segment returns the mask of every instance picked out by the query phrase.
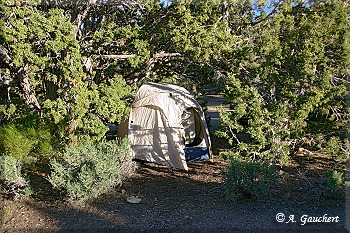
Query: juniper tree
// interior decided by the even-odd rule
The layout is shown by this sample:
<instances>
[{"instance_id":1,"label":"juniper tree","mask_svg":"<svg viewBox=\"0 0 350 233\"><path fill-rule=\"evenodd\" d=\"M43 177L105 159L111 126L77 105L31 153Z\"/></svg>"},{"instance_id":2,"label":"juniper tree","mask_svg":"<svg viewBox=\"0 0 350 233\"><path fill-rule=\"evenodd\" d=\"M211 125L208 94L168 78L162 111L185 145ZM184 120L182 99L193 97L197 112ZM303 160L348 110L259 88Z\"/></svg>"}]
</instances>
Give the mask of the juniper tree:
<instances>
[{"instance_id":1,"label":"juniper tree","mask_svg":"<svg viewBox=\"0 0 350 233\"><path fill-rule=\"evenodd\" d=\"M349 79L349 9L348 4L342 1L324 3L316 2L305 5L301 4L293 5L285 3L274 16L261 27L253 27L251 42L240 47L236 52L242 56L236 62L235 68L228 77L224 93L226 101L233 107L231 112L222 112L223 127L219 135L229 138L231 143L236 145L234 151L242 155L274 160L282 163L288 161L288 154L297 146L319 149L326 145L325 141L341 136L346 129L349 114L346 99L348 95ZM236 139L239 132L247 133L252 137L250 142L242 142ZM331 146L343 148L338 152L348 156L349 151L340 145ZM238 120L246 116L248 125L243 127Z\"/></svg>"},{"instance_id":2,"label":"juniper tree","mask_svg":"<svg viewBox=\"0 0 350 233\"><path fill-rule=\"evenodd\" d=\"M0 22L2 30L0 34L2 61L1 72L2 88L8 91L7 95L3 96L4 100L1 109L4 114L2 120L13 122L27 114L26 112L36 112L41 121L52 126L52 130L60 140L69 141L75 141L82 137L86 138L91 136L95 140L99 140L108 129L103 123L108 122L120 121L127 114L128 108L126 100L130 93L131 89L127 87L123 78L116 73L108 74L108 78L96 83L83 72L83 58L80 44L77 39L74 26L66 16L63 9L53 8L43 12L39 6L34 4L29 5L23 4L17 7L16 2L7 2L0 5L2 13ZM11 117L7 116L11 113Z\"/></svg>"}]
</instances>

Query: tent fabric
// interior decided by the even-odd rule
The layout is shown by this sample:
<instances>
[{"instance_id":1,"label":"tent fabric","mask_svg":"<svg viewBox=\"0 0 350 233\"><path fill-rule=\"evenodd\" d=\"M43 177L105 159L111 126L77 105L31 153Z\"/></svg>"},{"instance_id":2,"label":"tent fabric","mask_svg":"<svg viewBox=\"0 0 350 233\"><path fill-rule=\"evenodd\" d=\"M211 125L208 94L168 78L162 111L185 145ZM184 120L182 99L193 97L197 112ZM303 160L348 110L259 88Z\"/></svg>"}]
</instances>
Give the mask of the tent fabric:
<instances>
[{"instance_id":1,"label":"tent fabric","mask_svg":"<svg viewBox=\"0 0 350 233\"><path fill-rule=\"evenodd\" d=\"M133 155L135 159L153 162L181 169L188 170L185 153L185 143L189 142L194 135L199 133L199 126L202 130L202 137L203 141L200 145L204 148L200 151L208 151L208 158L212 158L208 127L205 121L205 117L201 107L198 102L194 99L186 89L172 84L146 83L140 87L133 102L129 120L129 126L128 135L131 145ZM185 119L188 125L184 124L184 115L193 115L192 120ZM190 129L193 133L186 137L185 127Z\"/></svg>"}]
</instances>

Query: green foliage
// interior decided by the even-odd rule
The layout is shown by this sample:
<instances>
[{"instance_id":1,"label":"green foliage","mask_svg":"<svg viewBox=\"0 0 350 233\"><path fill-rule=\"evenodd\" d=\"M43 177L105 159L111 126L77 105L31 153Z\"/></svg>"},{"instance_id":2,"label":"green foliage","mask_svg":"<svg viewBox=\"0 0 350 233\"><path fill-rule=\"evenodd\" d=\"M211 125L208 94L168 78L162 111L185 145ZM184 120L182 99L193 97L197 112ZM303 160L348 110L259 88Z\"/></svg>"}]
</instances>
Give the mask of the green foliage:
<instances>
[{"instance_id":1,"label":"green foliage","mask_svg":"<svg viewBox=\"0 0 350 233\"><path fill-rule=\"evenodd\" d=\"M348 185L348 183L344 181L343 173L333 170L331 171L324 171L322 174L321 192L320 199L322 205L327 205L333 202L338 200L342 200L344 197L345 191L346 193L345 189Z\"/></svg>"},{"instance_id":2,"label":"green foliage","mask_svg":"<svg viewBox=\"0 0 350 233\"><path fill-rule=\"evenodd\" d=\"M96 144L95 145L88 142L75 146L67 146L65 152L63 152L61 159L53 159L51 162L52 172L49 178L50 183L56 188L64 188L67 192L70 199L77 200L85 200L95 198L101 194L106 192L121 182L124 177L129 175L129 174L133 169L133 164L129 152L128 140L125 138L118 141L103 141Z\"/></svg>"},{"instance_id":3,"label":"green foliage","mask_svg":"<svg viewBox=\"0 0 350 233\"><path fill-rule=\"evenodd\" d=\"M226 57L232 57L232 52L237 46L238 41L237 36L232 33L228 29L227 21L223 20L222 12L216 1L203 1L199 3L195 1L189 1L181 2L177 1L164 11L155 13L165 16L154 25L160 30L159 36L154 38L151 42L151 44L161 48L171 48L171 52L177 52L183 54L180 58L168 59L161 62L154 67L159 76L154 78L156 81L167 80L171 80L176 83L181 83L181 85L190 86L194 84L201 86L211 84L217 85L213 81L216 71L220 72L229 66L230 62Z\"/></svg>"},{"instance_id":4,"label":"green foliage","mask_svg":"<svg viewBox=\"0 0 350 233\"><path fill-rule=\"evenodd\" d=\"M51 158L55 155L55 144L52 138L50 128L42 123L36 113L32 113L20 104L16 106L22 111L13 114L11 118L12 122L8 122L0 126L0 156L1 160L0 171L0 182L2 186L1 192L11 196L23 195L28 196L34 192L26 178L30 175L27 174L28 170L39 169L38 164L46 163Z\"/></svg>"},{"instance_id":5,"label":"green foliage","mask_svg":"<svg viewBox=\"0 0 350 233\"><path fill-rule=\"evenodd\" d=\"M340 191L343 187L343 173L336 171L325 171L324 173L323 171L324 184L324 188L327 193L331 193Z\"/></svg>"},{"instance_id":6,"label":"green foliage","mask_svg":"<svg viewBox=\"0 0 350 233\"><path fill-rule=\"evenodd\" d=\"M0 156L0 176L1 192L3 192L7 194L8 195L12 195L16 196L22 194L27 187L28 183L21 173L21 164L16 158L9 156Z\"/></svg>"},{"instance_id":7,"label":"green foliage","mask_svg":"<svg viewBox=\"0 0 350 233\"><path fill-rule=\"evenodd\" d=\"M350 149L349 146L349 139L346 139L342 140L338 137L333 136L326 141L325 146L320 150L323 152L337 159L345 159L349 158Z\"/></svg>"},{"instance_id":8,"label":"green foliage","mask_svg":"<svg viewBox=\"0 0 350 233\"><path fill-rule=\"evenodd\" d=\"M229 111L222 111L221 116L223 124L218 133L219 136L227 138L234 147L235 151L245 156L267 159L283 164L287 162L291 149L304 144L308 140L310 148L320 147L318 140L311 140L318 134L323 134L328 142L324 151L334 155L338 153L334 145L341 143L338 135L329 135L328 132L337 132L345 129L349 115L345 101L347 95L348 73L350 46L348 38L350 25L347 13L348 8L341 1L331 4L314 4L308 8L298 3L295 7L286 2L281 9L264 27L247 28L243 32L245 36L250 36L252 43L246 43L236 49L237 60L228 76L225 88L223 92L226 102L233 108ZM242 142L237 139L237 133L244 133L249 135L251 140ZM243 117L247 119L247 125L242 125L240 121Z\"/></svg>"},{"instance_id":9,"label":"green foliage","mask_svg":"<svg viewBox=\"0 0 350 233\"><path fill-rule=\"evenodd\" d=\"M1 156L0 159L0 168L1 166L0 172L1 170L0 179L2 180L11 183L25 184L25 181L21 174L21 166L17 159L9 156Z\"/></svg>"},{"instance_id":10,"label":"green foliage","mask_svg":"<svg viewBox=\"0 0 350 233\"><path fill-rule=\"evenodd\" d=\"M233 200L240 199L250 199L257 200L265 198L269 195L271 187L275 184L278 178L276 168L272 166L265 162L256 161L250 160L246 160L242 159L237 156L229 158L230 163L228 168L225 174L226 180L225 184L227 196Z\"/></svg>"},{"instance_id":11,"label":"green foliage","mask_svg":"<svg viewBox=\"0 0 350 233\"><path fill-rule=\"evenodd\" d=\"M163 30L164 36L169 36L171 39L171 43L175 46L178 51L183 51L188 56L196 61L203 62L209 61L213 57L219 58L224 53L232 49L231 46L235 45L236 37L231 35L226 29L226 22L218 20L221 15L220 8L217 8L217 3L214 1L205 1L200 4L174 4L173 11L167 22L167 27Z\"/></svg>"},{"instance_id":12,"label":"green foliage","mask_svg":"<svg viewBox=\"0 0 350 233\"><path fill-rule=\"evenodd\" d=\"M33 6L29 5L21 7L12 7L2 3L0 6L8 18L4 17L0 20L5 26L0 33L0 39L11 51L11 56L14 66L19 69L26 64L29 64L30 73L34 86L38 92L45 94L41 96L44 97L50 93L44 93L43 90L50 91L42 86L49 82L53 82L64 88L68 82L82 77L82 68L80 62L79 44L74 37L72 24L65 18L63 10L59 9L54 9L50 10L44 14Z\"/></svg>"},{"instance_id":13,"label":"green foliage","mask_svg":"<svg viewBox=\"0 0 350 233\"><path fill-rule=\"evenodd\" d=\"M6 91L6 95L0 94L0 155L10 157L17 160L23 167L23 173L27 168L34 169L41 169L37 165L52 159L56 154L56 150L62 151L67 144L77 144L83 141L100 141L108 129L105 125L106 122L118 122L128 114L132 88L126 84L125 80L114 70L107 70L101 73L91 73L92 77L83 72L83 64L82 51L78 40L76 25L69 21L70 17L66 14L64 9L41 7L36 4L19 4L13 1L0 2L0 25L2 29L0 33L1 51L9 57L5 62L1 61L0 70L0 79L5 81L7 85L0 85L0 92ZM133 42L135 48L140 51L147 47L147 42L141 40ZM136 60L144 57L148 51L143 51L136 57L134 63L141 62ZM29 188L25 191L29 194L33 192ZM107 37L101 39L107 41ZM22 81L26 78L26 82Z\"/></svg>"},{"instance_id":14,"label":"green foliage","mask_svg":"<svg viewBox=\"0 0 350 233\"><path fill-rule=\"evenodd\" d=\"M28 65L30 81L39 104L43 109L45 120L54 132L58 142L77 141L80 137L84 139L91 137L96 141L101 139L107 130L103 123L119 121L128 113L127 98L131 91L122 78L114 73L99 83L90 82L83 73L82 58L79 43L75 37L73 24L65 17L62 9L50 9L45 13L31 5L19 7L13 7L5 4L0 4L8 18L3 17L4 30L0 34L0 39L11 53L14 68L9 70L15 77L24 65ZM13 114L13 107L6 111L7 115ZM44 142L40 148L47 147ZM16 111L22 111L18 107ZM14 95L21 93L10 93Z\"/></svg>"},{"instance_id":15,"label":"green foliage","mask_svg":"<svg viewBox=\"0 0 350 233\"><path fill-rule=\"evenodd\" d=\"M9 156L14 158L14 159L23 161L26 160L29 154L33 147L34 143L34 141L29 139L24 135L13 125L8 125L1 128L0 137L0 142L2 154L5 154Z\"/></svg>"},{"instance_id":16,"label":"green foliage","mask_svg":"<svg viewBox=\"0 0 350 233\"><path fill-rule=\"evenodd\" d=\"M17 160L25 164L33 164L39 160L49 159L50 157L54 156L54 148L53 148L50 130L49 128L39 125L34 126L30 123L28 118L21 119L25 123L9 124L3 125L0 129L0 154L12 157Z\"/></svg>"},{"instance_id":17,"label":"green foliage","mask_svg":"<svg viewBox=\"0 0 350 233\"><path fill-rule=\"evenodd\" d=\"M233 107L232 111L224 111L223 108L220 112L221 122L223 123L216 134L221 137L228 138L231 145L235 145L234 151L244 156L256 158L267 159L271 161L279 163L283 165L288 163L290 150L286 142L282 140L289 135L289 130L287 126L287 116L283 106L277 106L281 108L271 112L263 104L261 101L261 97L256 87L250 87L242 84L242 82L238 79L231 75L227 78L225 90L225 96L230 98L230 105ZM240 141L236 135L241 132L250 134L251 141L246 142ZM243 126L240 121L244 117L248 117L248 126Z\"/></svg>"},{"instance_id":18,"label":"green foliage","mask_svg":"<svg viewBox=\"0 0 350 233\"><path fill-rule=\"evenodd\" d=\"M14 104L10 104L8 105L0 105L0 122L4 120L8 120L12 117L16 110L16 106Z\"/></svg>"},{"instance_id":19,"label":"green foliage","mask_svg":"<svg viewBox=\"0 0 350 233\"><path fill-rule=\"evenodd\" d=\"M69 91L70 96L64 99L58 98L55 100L45 100L45 117L47 121L53 118L56 125L56 132L61 133L56 136L65 140L72 141L76 143L80 140L87 140L91 139L96 142L103 138L108 129L104 124L104 122L121 122L124 116L128 115L129 109L128 105L131 92L131 87L126 85L125 81L119 75L106 81L100 83L99 85L95 84L90 85L85 82L80 82Z\"/></svg>"},{"instance_id":20,"label":"green foliage","mask_svg":"<svg viewBox=\"0 0 350 233\"><path fill-rule=\"evenodd\" d=\"M25 84L31 89L31 97L23 93L21 88L11 88L10 96L14 97L13 102L20 96L27 106L16 105L15 112L11 111L12 115L16 114L23 117L23 110L30 105L28 99L33 101L34 97L38 102L37 108L41 107L47 99L53 100L59 97L59 95L67 96L73 85L81 80L83 76L79 44L76 40L73 31L73 26L64 15L63 9L53 9L43 12L34 6L29 4L24 6L16 7L12 6L11 3L1 3L0 6L4 13L0 19L0 23L4 25L3 29L0 33L0 39L11 59L11 63L6 67L2 67L5 73L9 73L9 77L13 77L14 82L21 83L23 76L27 76L29 84ZM56 129L60 127L52 124L51 119L47 121L47 125ZM60 107L56 112L62 110L62 106L55 105L51 108ZM56 113L54 120L55 124L59 117ZM27 67L29 69L23 73L23 67ZM39 109L31 109L31 111L37 112ZM11 122L15 119L9 119Z\"/></svg>"}]
</instances>

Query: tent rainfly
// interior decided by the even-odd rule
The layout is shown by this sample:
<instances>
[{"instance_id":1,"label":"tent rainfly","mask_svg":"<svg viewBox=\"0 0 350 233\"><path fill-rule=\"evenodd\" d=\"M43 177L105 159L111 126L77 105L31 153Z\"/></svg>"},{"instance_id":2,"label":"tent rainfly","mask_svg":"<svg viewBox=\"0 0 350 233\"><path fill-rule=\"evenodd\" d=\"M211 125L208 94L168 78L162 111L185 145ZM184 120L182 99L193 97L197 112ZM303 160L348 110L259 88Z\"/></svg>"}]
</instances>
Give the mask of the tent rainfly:
<instances>
[{"instance_id":1,"label":"tent rainfly","mask_svg":"<svg viewBox=\"0 0 350 233\"><path fill-rule=\"evenodd\" d=\"M133 102L129 119L124 125L124 132L121 124L118 133L120 137L127 132L131 145L132 153L135 159L146 161L169 166L181 169L188 170L187 162L206 160L211 160L213 157L211 150L211 145L208 128L205 119L204 113L200 105L190 94L186 89L172 84L156 83L146 83L140 87Z\"/></svg>"}]
</instances>

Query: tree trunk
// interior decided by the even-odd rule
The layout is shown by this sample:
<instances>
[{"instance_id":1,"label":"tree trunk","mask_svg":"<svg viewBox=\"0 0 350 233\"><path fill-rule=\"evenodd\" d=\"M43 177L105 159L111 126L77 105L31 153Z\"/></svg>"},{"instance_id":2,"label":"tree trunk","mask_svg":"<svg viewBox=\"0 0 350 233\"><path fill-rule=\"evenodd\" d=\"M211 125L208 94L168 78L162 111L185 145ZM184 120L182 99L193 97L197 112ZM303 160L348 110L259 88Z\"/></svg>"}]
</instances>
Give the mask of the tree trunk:
<instances>
[{"instance_id":1,"label":"tree trunk","mask_svg":"<svg viewBox=\"0 0 350 233\"><path fill-rule=\"evenodd\" d=\"M23 91L22 96L22 97L27 105L34 105L37 109L41 109L41 107L36 97L35 93L36 92L32 89L30 80L28 76L29 67L27 63L23 68L20 69L19 74L21 76L22 76L21 80L20 85Z\"/></svg>"}]
</instances>

